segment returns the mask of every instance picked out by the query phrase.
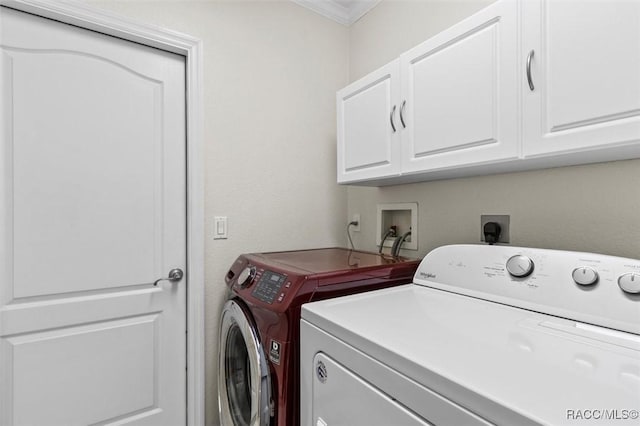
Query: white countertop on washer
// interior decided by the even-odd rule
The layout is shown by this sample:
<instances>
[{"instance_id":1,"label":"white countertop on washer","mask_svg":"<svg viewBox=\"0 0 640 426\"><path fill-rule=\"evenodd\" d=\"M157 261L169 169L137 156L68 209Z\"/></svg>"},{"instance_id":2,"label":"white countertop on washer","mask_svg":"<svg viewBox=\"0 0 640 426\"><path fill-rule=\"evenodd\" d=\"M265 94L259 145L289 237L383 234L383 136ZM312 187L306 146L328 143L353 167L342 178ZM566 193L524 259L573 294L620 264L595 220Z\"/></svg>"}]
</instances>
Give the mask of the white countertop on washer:
<instances>
[{"instance_id":1,"label":"white countertop on washer","mask_svg":"<svg viewBox=\"0 0 640 426\"><path fill-rule=\"evenodd\" d=\"M640 336L587 325L552 316L412 284L403 286L303 305L302 318L404 375L439 393L491 422L502 424L507 417L495 409L496 404L531 421L543 424L578 424L580 416L617 416L619 420L605 421L590 420L585 424L638 424L639 419L623 419L636 415L640 409Z\"/></svg>"}]
</instances>

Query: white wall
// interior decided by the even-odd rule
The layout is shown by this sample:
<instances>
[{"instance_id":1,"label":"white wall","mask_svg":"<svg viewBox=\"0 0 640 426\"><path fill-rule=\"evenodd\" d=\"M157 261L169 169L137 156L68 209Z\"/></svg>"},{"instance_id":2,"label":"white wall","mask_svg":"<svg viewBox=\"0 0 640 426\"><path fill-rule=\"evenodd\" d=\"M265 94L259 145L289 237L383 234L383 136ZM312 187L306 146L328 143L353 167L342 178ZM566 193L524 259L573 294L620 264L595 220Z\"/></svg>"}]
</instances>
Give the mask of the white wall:
<instances>
[{"instance_id":1,"label":"white wall","mask_svg":"<svg viewBox=\"0 0 640 426\"><path fill-rule=\"evenodd\" d=\"M343 245L345 241L346 189L336 185L335 133L335 91L348 83L348 29L287 1L103 1L93 4L127 16L198 37L204 41L206 193L206 424L217 425L217 356L218 318L225 296L224 275L239 253ZM213 219L217 214L229 217L229 240L212 240Z\"/></svg>"},{"instance_id":2,"label":"white wall","mask_svg":"<svg viewBox=\"0 0 640 426\"><path fill-rule=\"evenodd\" d=\"M407 256L423 256L437 246L455 243L475 243L480 241L480 214L511 214L511 244L516 245L598 252L634 258L640 258L640 159L617 162L517 173L378 188L348 187L348 217L355 213L361 213L361 232L353 234L357 248L375 250L376 204L392 202L419 202L419 251L402 251ZM350 28L350 81L356 80L398 56L404 51L477 11L493 1L422 0L418 1L383 0L379 5Z\"/></svg>"}]
</instances>

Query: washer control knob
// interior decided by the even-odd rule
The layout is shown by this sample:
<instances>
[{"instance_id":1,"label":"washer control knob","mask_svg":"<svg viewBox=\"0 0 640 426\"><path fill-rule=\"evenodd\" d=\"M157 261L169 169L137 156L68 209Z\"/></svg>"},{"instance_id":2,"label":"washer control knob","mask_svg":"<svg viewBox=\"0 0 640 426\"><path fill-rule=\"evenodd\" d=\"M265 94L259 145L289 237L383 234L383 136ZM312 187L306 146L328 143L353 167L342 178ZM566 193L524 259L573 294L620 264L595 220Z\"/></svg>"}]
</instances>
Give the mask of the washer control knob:
<instances>
[{"instance_id":1,"label":"washer control knob","mask_svg":"<svg viewBox=\"0 0 640 426\"><path fill-rule=\"evenodd\" d=\"M507 260L506 264L506 268L510 275L519 278L527 277L532 273L534 268L534 264L532 260L528 257L523 255L515 255Z\"/></svg>"},{"instance_id":2,"label":"washer control knob","mask_svg":"<svg viewBox=\"0 0 640 426\"><path fill-rule=\"evenodd\" d=\"M572 271L572 276L575 283L582 286L589 286L594 284L598 281L599 277L597 271L590 267L578 267Z\"/></svg>"},{"instance_id":3,"label":"washer control knob","mask_svg":"<svg viewBox=\"0 0 640 426\"><path fill-rule=\"evenodd\" d=\"M640 294L640 274L636 273L628 273L621 275L618 279L618 285L624 292L632 294Z\"/></svg>"},{"instance_id":4,"label":"washer control knob","mask_svg":"<svg viewBox=\"0 0 640 426\"><path fill-rule=\"evenodd\" d=\"M242 270L238 276L237 281L238 285L242 288L248 287L252 282L255 277L256 273L255 267L251 266L247 266Z\"/></svg>"}]
</instances>

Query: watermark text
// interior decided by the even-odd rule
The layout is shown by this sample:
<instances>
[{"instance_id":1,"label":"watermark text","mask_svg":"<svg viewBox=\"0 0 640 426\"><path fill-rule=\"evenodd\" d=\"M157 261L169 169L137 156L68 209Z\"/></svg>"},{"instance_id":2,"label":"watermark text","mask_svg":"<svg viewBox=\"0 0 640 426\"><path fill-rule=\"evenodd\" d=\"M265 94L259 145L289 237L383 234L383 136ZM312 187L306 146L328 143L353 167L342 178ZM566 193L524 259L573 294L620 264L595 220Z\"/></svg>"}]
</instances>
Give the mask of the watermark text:
<instances>
[{"instance_id":1,"label":"watermark text","mask_svg":"<svg viewBox=\"0 0 640 426\"><path fill-rule=\"evenodd\" d=\"M566 409L566 420L585 421L600 421L604 420L611 421L618 420L622 421L627 420L637 420L640 416L640 411L635 409Z\"/></svg>"}]
</instances>

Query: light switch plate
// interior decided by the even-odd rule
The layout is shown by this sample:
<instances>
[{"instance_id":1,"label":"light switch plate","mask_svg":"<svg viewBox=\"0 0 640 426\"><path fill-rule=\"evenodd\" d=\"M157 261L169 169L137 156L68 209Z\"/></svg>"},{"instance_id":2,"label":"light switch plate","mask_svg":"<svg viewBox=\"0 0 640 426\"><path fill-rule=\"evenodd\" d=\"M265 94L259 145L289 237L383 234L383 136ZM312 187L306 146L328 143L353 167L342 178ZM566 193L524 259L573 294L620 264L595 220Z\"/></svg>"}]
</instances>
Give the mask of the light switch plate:
<instances>
[{"instance_id":1,"label":"light switch plate","mask_svg":"<svg viewBox=\"0 0 640 426\"><path fill-rule=\"evenodd\" d=\"M228 225L226 216L215 216L214 219L214 234L213 239L227 239L228 237L227 233L228 233Z\"/></svg>"}]
</instances>

